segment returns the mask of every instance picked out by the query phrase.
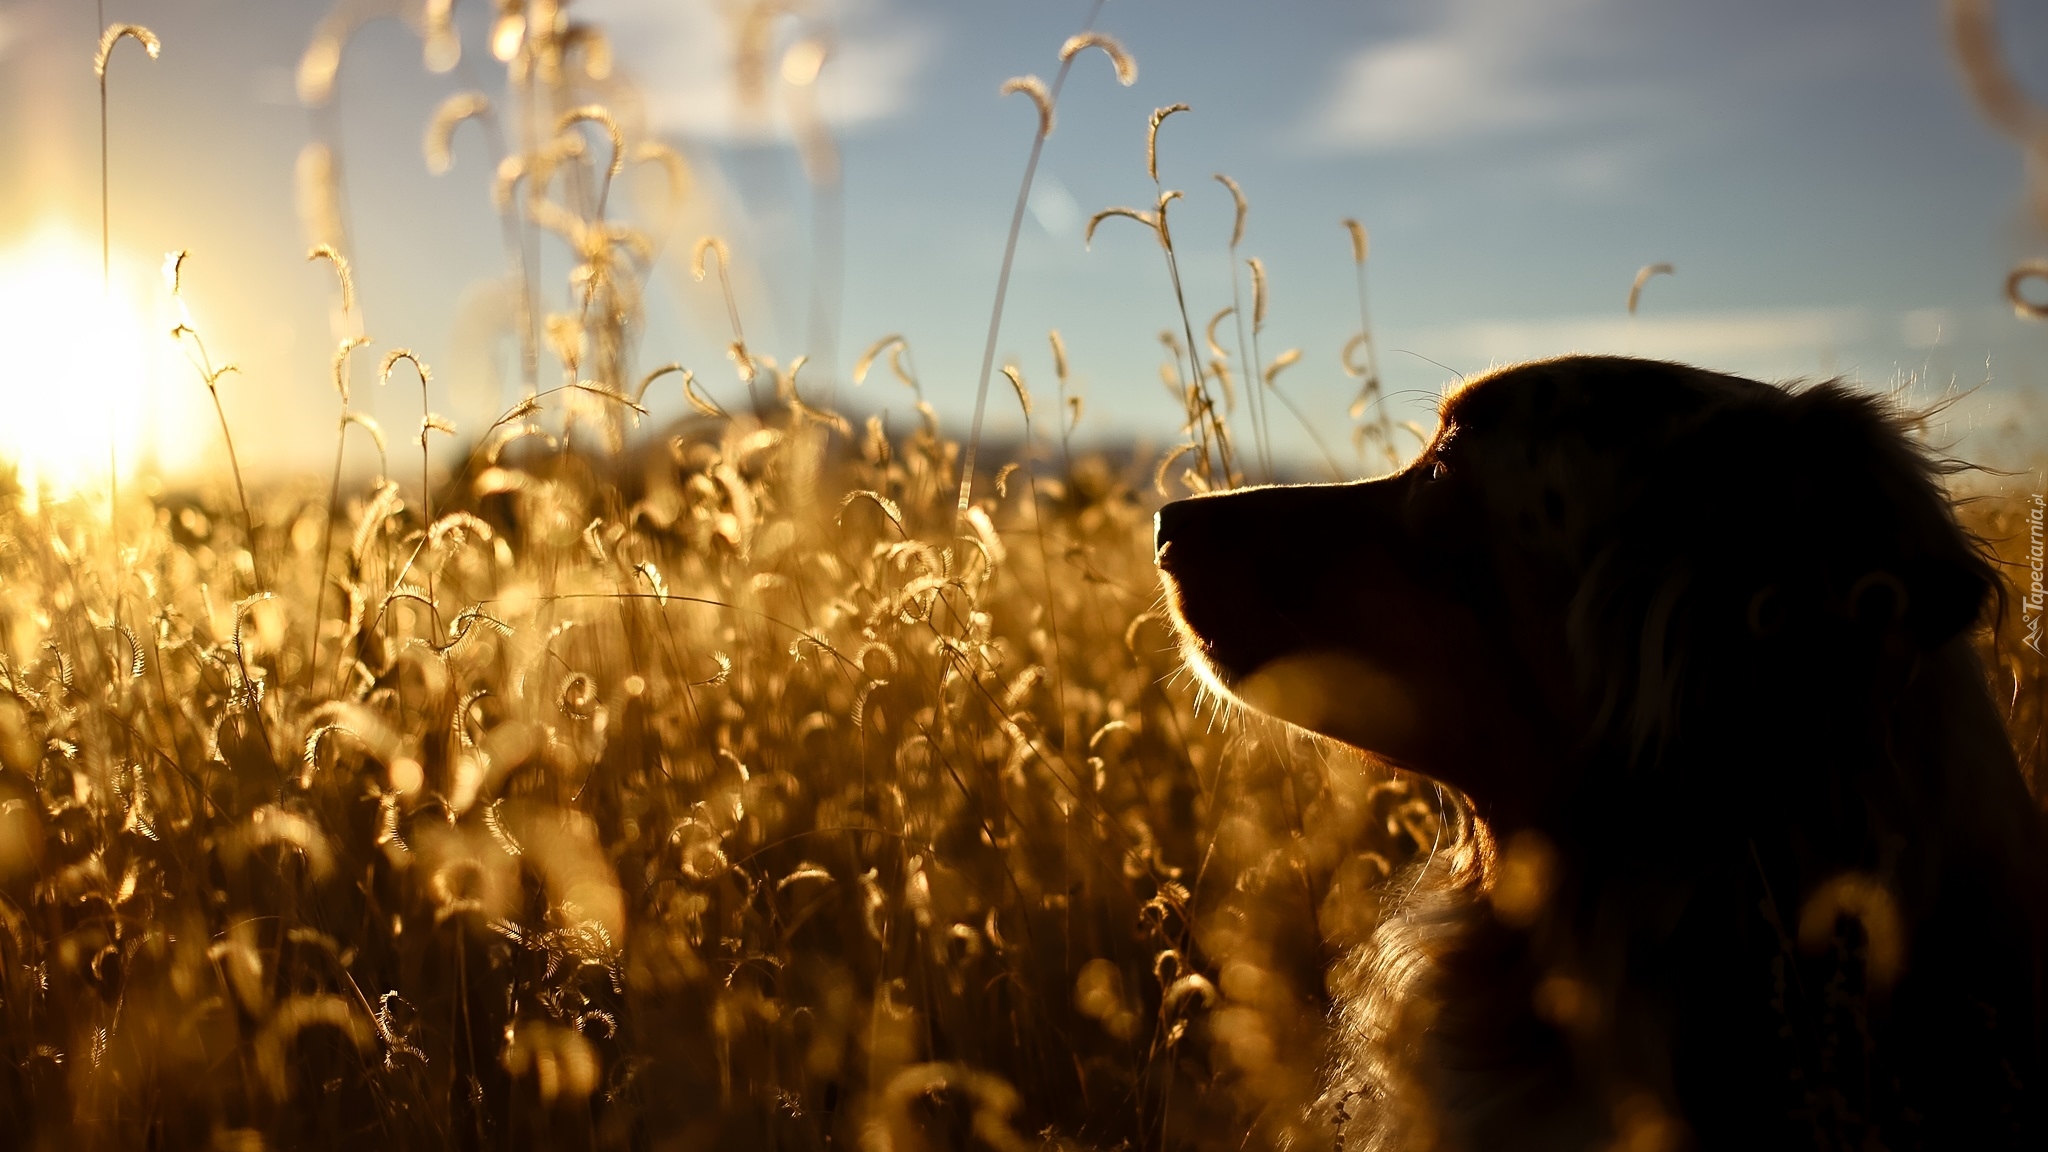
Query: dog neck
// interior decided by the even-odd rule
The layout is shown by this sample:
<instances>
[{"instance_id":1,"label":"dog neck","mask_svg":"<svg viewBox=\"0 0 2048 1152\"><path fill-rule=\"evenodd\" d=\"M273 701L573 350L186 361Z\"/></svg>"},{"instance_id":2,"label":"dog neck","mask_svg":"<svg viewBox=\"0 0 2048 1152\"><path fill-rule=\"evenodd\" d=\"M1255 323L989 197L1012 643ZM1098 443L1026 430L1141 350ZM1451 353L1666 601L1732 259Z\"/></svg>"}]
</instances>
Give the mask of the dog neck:
<instances>
[{"instance_id":1,"label":"dog neck","mask_svg":"<svg viewBox=\"0 0 2048 1152\"><path fill-rule=\"evenodd\" d=\"M1567 805L1518 807L1496 796L1490 810L1495 856L1442 854L1395 883L1414 894L1335 975L1344 1053L1325 1102L1344 1126L1347 1147L1593 1146L1660 1123L1708 1145L1739 1132L1826 1133L1840 1145L1914 1146L1936 1132L1981 1134L1994 1145L2043 1120L2042 1003L2034 982L2048 900L2041 822L2020 778L1976 654L1961 639L1925 656L1882 702L1881 714L1825 713L1797 731L1721 722L1719 739L1687 741L1703 754L1659 763L1586 762ZM1535 1116L1552 1144L1530 1144Z\"/></svg>"}]
</instances>

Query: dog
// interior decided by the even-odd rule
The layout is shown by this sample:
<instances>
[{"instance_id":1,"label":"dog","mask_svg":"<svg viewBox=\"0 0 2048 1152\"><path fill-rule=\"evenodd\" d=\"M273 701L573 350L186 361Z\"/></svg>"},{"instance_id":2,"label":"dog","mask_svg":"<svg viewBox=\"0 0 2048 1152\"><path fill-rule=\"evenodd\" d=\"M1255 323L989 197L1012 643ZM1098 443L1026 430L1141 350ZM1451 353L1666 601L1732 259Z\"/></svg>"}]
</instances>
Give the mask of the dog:
<instances>
[{"instance_id":1,"label":"dog","mask_svg":"<svg viewBox=\"0 0 2048 1152\"><path fill-rule=\"evenodd\" d=\"M1323 1110L1342 1149L2048 1148L2048 841L1973 646L1973 629L2003 599L1997 571L1958 522L1942 481L1956 466L1919 446L1911 413L1838 382L1785 388L1668 362L1569 356L1497 370L1460 387L1442 404L1436 436L1405 470L1367 482L1251 488L1170 502L1156 515L1156 559L1189 667L1222 697L1429 777L1461 794L1468 832L1391 883L1396 908L1330 974L1335 1024Z\"/></svg>"}]
</instances>

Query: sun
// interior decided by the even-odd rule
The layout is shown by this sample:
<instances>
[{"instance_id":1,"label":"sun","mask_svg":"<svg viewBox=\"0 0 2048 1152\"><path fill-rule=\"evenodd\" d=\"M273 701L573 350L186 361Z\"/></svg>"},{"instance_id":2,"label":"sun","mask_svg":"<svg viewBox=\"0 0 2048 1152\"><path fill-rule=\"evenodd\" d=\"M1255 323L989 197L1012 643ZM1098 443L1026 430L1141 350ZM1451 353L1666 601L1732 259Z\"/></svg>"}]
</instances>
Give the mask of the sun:
<instances>
[{"instance_id":1,"label":"sun","mask_svg":"<svg viewBox=\"0 0 2048 1152\"><path fill-rule=\"evenodd\" d=\"M136 474L154 417L155 380L170 349L167 326L153 323L144 293L147 282L128 262L116 260L103 283L100 247L59 226L45 226L15 246L0 250L0 468L14 467L26 502L107 492L111 477L126 481Z\"/></svg>"}]
</instances>

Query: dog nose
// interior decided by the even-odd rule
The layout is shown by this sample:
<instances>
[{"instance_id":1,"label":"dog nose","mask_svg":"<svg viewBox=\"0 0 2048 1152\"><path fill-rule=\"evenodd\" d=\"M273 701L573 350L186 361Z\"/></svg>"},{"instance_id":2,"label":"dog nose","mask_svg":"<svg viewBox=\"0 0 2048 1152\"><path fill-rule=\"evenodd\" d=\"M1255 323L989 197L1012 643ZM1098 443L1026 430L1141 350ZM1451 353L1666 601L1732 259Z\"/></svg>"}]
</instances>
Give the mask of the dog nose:
<instances>
[{"instance_id":1,"label":"dog nose","mask_svg":"<svg viewBox=\"0 0 2048 1152\"><path fill-rule=\"evenodd\" d=\"M1164 505L1154 515L1154 554L1156 563L1168 544L1178 535L1183 535L1189 518L1191 500L1177 500Z\"/></svg>"}]
</instances>

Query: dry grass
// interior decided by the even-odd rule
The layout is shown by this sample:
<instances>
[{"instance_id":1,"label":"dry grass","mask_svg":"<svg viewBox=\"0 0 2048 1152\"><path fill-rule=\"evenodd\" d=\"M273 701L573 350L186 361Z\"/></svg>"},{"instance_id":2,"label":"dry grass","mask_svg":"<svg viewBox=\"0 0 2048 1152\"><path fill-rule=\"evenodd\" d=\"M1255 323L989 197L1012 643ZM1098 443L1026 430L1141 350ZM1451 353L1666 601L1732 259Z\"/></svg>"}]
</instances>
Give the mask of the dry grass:
<instances>
[{"instance_id":1,"label":"dry grass","mask_svg":"<svg viewBox=\"0 0 2048 1152\"><path fill-rule=\"evenodd\" d=\"M910 430L854 424L805 400L797 373L748 348L734 307L730 356L750 402L729 412L673 365L631 385L631 328L652 242L604 211L624 157L662 159L680 196L686 174L592 105L602 42L540 3L501 10L491 43L527 102L490 127L509 147L496 181L532 393L487 430L444 482L407 497L390 481L347 499L339 476L241 494L241 484L119 509L0 501L0 1108L6 1141L28 1147L1220 1148L1329 1146L1306 1115L1323 1059L1324 967L1401 895L1379 883L1443 841L1438 791L1371 771L1331 748L1200 707L1159 615L1148 539L1153 484L1201 488L1240 482L1231 398L1245 388L1261 465L1269 468L1264 399L1298 351L1261 359L1266 270L1254 259L1233 377L1211 319L1202 362L1184 301L1172 372L1190 441L1160 461L1068 456L1064 437L1078 411L1057 337L1059 454L1037 434L968 475L929 406ZM329 151L317 144L301 191L339 289L339 429L384 433L349 407L347 357L361 346ZM1364 229L1352 224L1360 297L1360 440L1392 453L1363 307ZM2035 771L2042 763L2039 673L2009 628L2001 662ZM616 452L648 388L677 384L697 417ZM332 17L301 67L302 90L325 103L350 24ZM546 314L530 258L545 233L578 258L565 297ZM443 167L456 122L499 115L468 95L438 117L427 148ZM1972 512L2017 557L2027 544L2009 500ZM1166 189L1151 210L1123 212L1157 232L1179 298ZM862 357L912 385L906 344L889 337ZM453 66L446 4L430 12L431 62ZM1024 90L1041 108L1034 150L1051 129L1058 83ZM728 272L724 243L703 239L697 273ZM1129 54L1092 32L1060 54L1101 47L1124 74ZM203 381L219 402L221 375L187 330ZM422 408L422 461L448 423Z\"/></svg>"},{"instance_id":2,"label":"dry grass","mask_svg":"<svg viewBox=\"0 0 2048 1152\"><path fill-rule=\"evenodd\" d=\"M1300 1123L1319 1060L1320 972L1332 949L1371 922L1370 883L1435 836L1435 812L1414 789L1195 711L1154 606L1147 513L1125 470L1087 458L1062 475L986 482L963 535L953 533L959 449L928 424L892 438L874 420L849 439L795 405L782 377L783 406L764 418L697 419L651 450L613 461L544 451L482 467L462 506L427 524L389 485L354 505L341 527L346 551L322 566L323 492L258 492L253 550L231 497L164 505L115 562L97 543L98 519L60 507L0 513L0 609L6 653L0 708L1 1109L27 1118L36 1143L193 1146L244 1129L280 1145L621 1144L952 1146L969 1129L987 1144L1271 1145ZM345 586L345 611L321 611L321 573Z\"/></svg>"}]
</instances>

